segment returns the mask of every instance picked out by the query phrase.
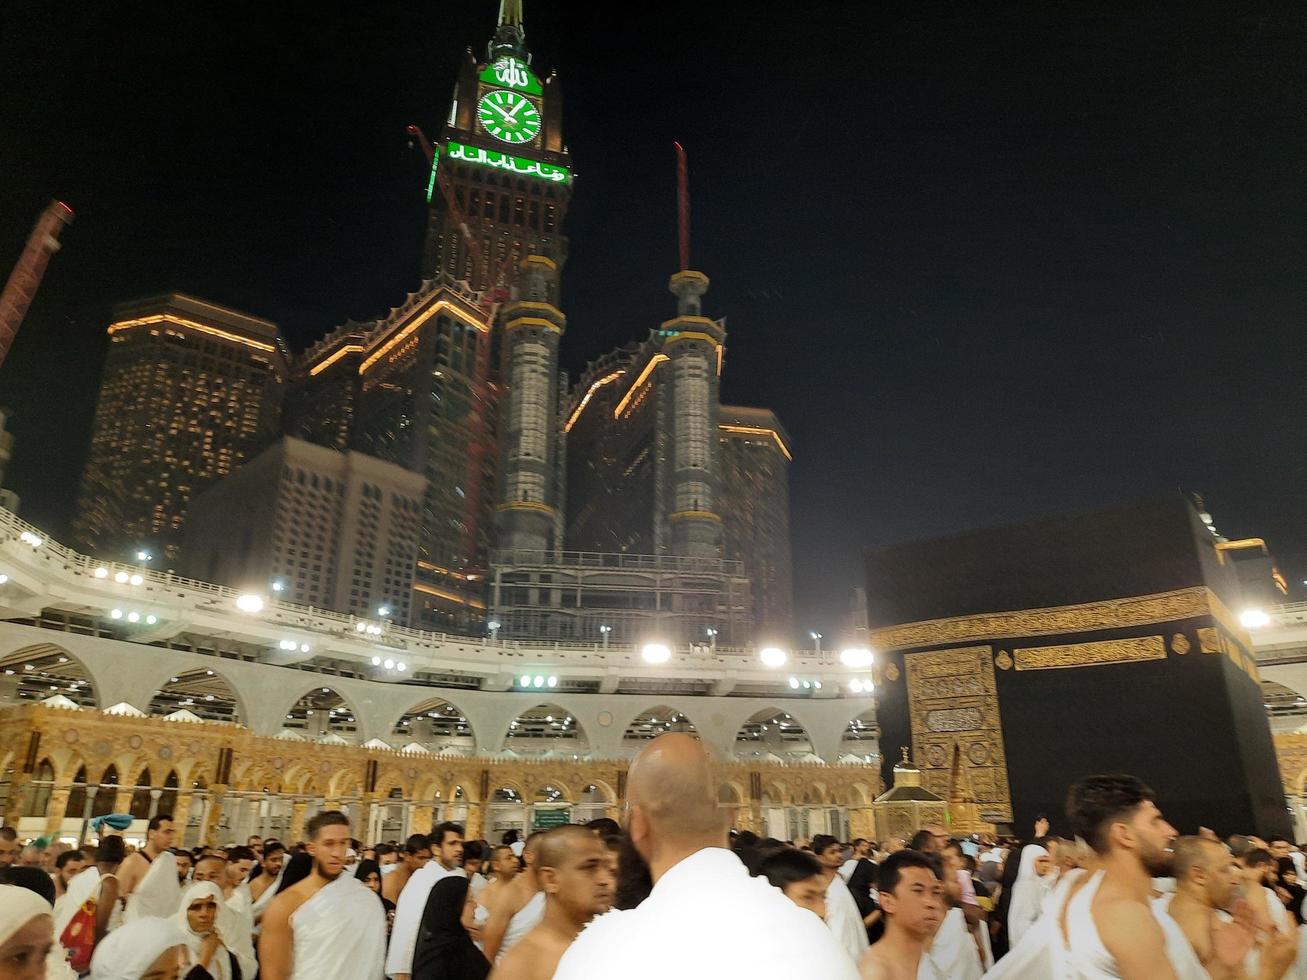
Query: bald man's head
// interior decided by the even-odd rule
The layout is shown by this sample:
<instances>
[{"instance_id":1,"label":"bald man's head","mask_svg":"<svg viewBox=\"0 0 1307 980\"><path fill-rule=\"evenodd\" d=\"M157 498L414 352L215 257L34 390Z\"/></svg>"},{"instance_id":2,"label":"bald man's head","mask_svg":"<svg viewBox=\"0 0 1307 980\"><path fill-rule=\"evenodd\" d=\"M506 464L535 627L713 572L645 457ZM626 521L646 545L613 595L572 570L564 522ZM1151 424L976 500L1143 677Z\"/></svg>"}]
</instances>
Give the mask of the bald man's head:
<instances>
[{"instance_id":1,"label":"bald man's head","mask_svg":"<svg viewBox=\"0 0 1307 980\"><path fill-rule=\"evenodd\" d=\"M537 869L548 868L559 868L566 862L570 854L583 844L582 838L595 839L592 832L580 825L563 825L537 835L537 844L535 850L535 865Z\"/></svg>"},{"instance_id":2,"label":"bald man's head","mask_svg":"<svg viewBox=\"0 0 1307 980\"><path fill-rule=\"evenodd\" d=\"M629 830L633 843L651 866L658 866L658 853L680 852L682 856L704 847L721 847L726 845L726 822L718 801L709 756L699 740L685 733L667 733L651 741L632 762L627 781L627 795L630 811Z\"/></svg>"},{"instance_id":3,"label":"bald man's head","mask_svg":"<svg viewBox=\"0 0 1307 980\"><path fill-rule=\"evenodd\" d=\"M1211 907L1219 909L1228 908L1234 898L1239 880L1239 869L1229 849L1223 843L1196 836L1185 836L1177 839L1173 846L1174 857L1173 862L1174 873L1178 883L1196 897L1203 898Z\"/></svg>"}]
</instances>

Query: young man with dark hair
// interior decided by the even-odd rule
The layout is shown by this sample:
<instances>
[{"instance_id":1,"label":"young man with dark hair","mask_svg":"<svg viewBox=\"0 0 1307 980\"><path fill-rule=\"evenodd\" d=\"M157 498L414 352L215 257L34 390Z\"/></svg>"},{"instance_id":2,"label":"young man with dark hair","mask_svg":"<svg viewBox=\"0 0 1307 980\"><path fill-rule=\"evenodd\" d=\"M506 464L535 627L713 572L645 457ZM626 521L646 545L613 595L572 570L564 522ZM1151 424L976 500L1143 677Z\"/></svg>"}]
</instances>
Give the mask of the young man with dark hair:
<instances>
[{"instance_id":1,"label":"young man with dark hair","mask_svg":"<svg viewBox=\"0 0 1307 980\"><path fill-rule=\"evenodd\" d=\"M1156 914L1150 902L1153 876L1166 877L1173 872L1172 844L1177 834L1156 806L1153 790L1129 774L1091 776L1073 785L1068 795L1067 812L1073 834L1087 842L1096 854L1098 870L1077 884L1061 915L1061 925L1066 937L1066 955L1071 968L1084 974L1121 977L1127 980L1188 980L1205 976L1183 931L1169 915Z\"/></svg>"},{"instance_id":2,"label":"young man with dark hair","mask_svg":"<svg viewBox=\"0 0 1307 980\"><path fill-rule=\"evenodd\" d=\"M55 862L56 871L53 877L57 898L61 898L66 892L70 881L86 867L86 858L82 850L72 849L59 854Z\"/></svg>"},{"instance_id":3,"label":"young man with dark hair","mask_svg":"<svg viewBox=\"0 0 1307 980\"><path fill-rule=\"evenodd\" d=\"M1266 849L1252 848L1237 861L1243 885L1243 898L1248 904L1250 914L1259 931L1258 941L1259 946L1251 950L1244 964L1245 973L1254 978L1264 976L1262 960L1271 958L1266 946L1278 937L1292 935L1296 946L1297 931L1293 919L1271 886L1278 880L1276 858Z\"/></svg>"},{"instance_id":4,"label":"young man with dark hair","mask_svg":"<svg viewBox=\"0 0 1307 980\"><path fill-rule=\"evenodd\" d=\"M554 975L560 959L586 924L612 906L615 886L606 843L596 834L586 827L567 825L548 830L541 838L536 853L536 871L546 900L542 920L505 954L492 973L493 980L550 980Z\"/></svg>"},{"instance_id":5,"label":"young man with dark hair","mask_svg":"<svg viewBox=\"0 0 1307 980\"><path fill-rule=\"evenodd\" d=\"M482 872L487 863L486 856L479 841L465 841L463 850L462 863L463 870L469 880L469 889L475 902L489 882Z\"/></svg>"},{"instance_id":6,"label":"young man with dark hair","mask_svg":"<svg viewBox=\"0 0 1307 980\"><path fill-rule=\"evenodd\" d=\"M251 848L244 846L237 846L227 849L227 878L222 884L226 904L235 912L253 925L252 906L252 895L248 886L248 878L256 860L255 852Z\"/></svg>"},{"instance_id":7,"label":"young man with dark hair","mask_svg":"<svg viewBox=\"0 0 1307 980\"><path fill-rule=\"evenodd\" d=\"M124 922L143 917L169 917L175 914L180 900L180 889L176 871L176 863L170 849L174 838L172 815L160 814L150 819L147 825L145 846L129 856L123 861L119 876L123 899L125 903Z\"/></svg>"},{"instance_id":8,"label":"young man with dark hair","mask_svg":"<svg viewBox=\"0 0 1307 980\"><path fill-rule=\"evenodd\" d=\"M395 871L382 877L382 897L397 904L401 893L413 875L419 870L427 865L431 858L431 847L427 835L415 834L407 838Z\"/></svg>"},{"instance_id":9,"label":"young man with dark hair","mask_svg":"<svg viewBox=\"0 0 1307 980\"><path fill-rule=\"evenodd\" d=\"M16 832L12 826L2 826L0 830L0 870L15 865L21 849Z\"/></svg>"},{"instance_id":10,"label":"young man with dark hair","mask_svg":"<svg viewBox=\"0 0 1307 980\"><path fill-rule=\"evenodd\" d=\"M828 885L822 865L811 853L788 847L784 847L769 854L761 861L759 874L798 906L809 910L825 921L826 915L826 893Z\"/></svg>"},{"instance_id":11,"label":"young man with dark hair","mask_svg":"<svg viewBox=\"0 0 1307 980\"><path fill-rule=\"evenodd\" d=\"M891 855L877 868L877 884L885 925L883 936L863 954L859 961L859 971L863 980L912 980L930 978L944 980L944 976L925 954L942 921L947 907L940 864L934 856L911 850L902 850Z\"/></svg>"},{"instance_id":12,"label":"young man with dark hair","mask_svg":"<svg viewBox=\"0 0 1307 980\"><path fill-rule=\"evenodd\" d=\"M846 882L838 873L843 861L843 846L834 836L820 834L814 836L811 843L812 852L821 866L826 886L825 903L826 907L825 922L848 955L856 963L868 945L868 935L856 902Z\"/></svg>"},{"instance_id":13,"label":"young man with dark hair","mask_svg":"<svg viewBox=\"0 0 1307 980\"><path fill-rule=\"evenodd\" d=\"M354 876L343 874L349 842L349 820L343 812L332 810L321 812L310 820L306 830L313 869L307 877L275 897L265 913L259 947L261 980L321 980L325 977L376 978L382 974L386 943L386 914L376 895Z\"/></svg>"},{"instance_id":14,"label":"young man with dark hair","mask_svg":"<svg viewBox=\"0 0 1307 980\"><path fill-rule=\"evenodd\" d=\"M400 894L396 907L389 948L386 958L386 973L395 980L407 980L411 975L418 934L428 898L436 882L451 875L464 876L462 862L464 843L462 826L452 822L443 822L434 827L428 841L433 859L413 874Z\"/></svg>"},{"instance_id":15,"label":"young man with dark hair","mask_svg":"<svg viewBox=\"0 0 1307 980\"><path fill-rule=\"evenodd\" d=\"M286 847L277 840L269 839L264 844L259 874L248 883L251 902L250 908L253 920L253 934L257 936L261 921L276 893L286 858Z\"/></svg>"},{"instance_id":16,"label":"young man with dark hair","mask_svg":"<svg viewBox=\"0 0 1307 980\"><path fill-rule=\"evenodd\" d=\"M174 849L173 854L176 864L179 887L184 888L189 883L194 863L191 852L183 849Z\"/></svg>"}]
</instances>

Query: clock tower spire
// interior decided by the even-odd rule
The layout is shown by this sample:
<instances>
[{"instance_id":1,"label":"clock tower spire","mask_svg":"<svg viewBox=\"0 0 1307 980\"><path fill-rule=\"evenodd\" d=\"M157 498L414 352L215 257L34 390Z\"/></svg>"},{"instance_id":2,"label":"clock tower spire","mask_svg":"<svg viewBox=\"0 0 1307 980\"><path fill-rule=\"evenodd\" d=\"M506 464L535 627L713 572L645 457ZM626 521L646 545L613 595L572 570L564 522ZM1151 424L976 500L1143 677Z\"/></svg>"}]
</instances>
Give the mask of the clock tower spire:
<instances>
[{"instance_id":1,"label":"clock tower spire","mask_svg":"<svg viewBox=\"0 0 1307 980\"><path fill-rule=\"evenodd\" d=\"M456 280L465 280L477 291L491 291L502 303L522 276L523 260L532 254L548 257L560 271L566 260L567 241L563 228L572 188L571 160L562 136L562 96L557 75L538 76L526 48L521 0L500 0L497 25L482 62L469 49L459 73L447 120L433 149L433 165L426 190L430 211L423 275L445 274Z\"/></svg>"},{"instance_id":2,"label":"clock tower spire","mask_svg":"<svg viewBox=\"0 0 1307 980\"><path fill-rule=\"evenodd\" d=\"M529 61L529 54L525 47L525 36L523 20L522 0L501 0L497 28L488 48L488 62L494 62L503 57L510 56Z\"/></svg>"}]
</instances>

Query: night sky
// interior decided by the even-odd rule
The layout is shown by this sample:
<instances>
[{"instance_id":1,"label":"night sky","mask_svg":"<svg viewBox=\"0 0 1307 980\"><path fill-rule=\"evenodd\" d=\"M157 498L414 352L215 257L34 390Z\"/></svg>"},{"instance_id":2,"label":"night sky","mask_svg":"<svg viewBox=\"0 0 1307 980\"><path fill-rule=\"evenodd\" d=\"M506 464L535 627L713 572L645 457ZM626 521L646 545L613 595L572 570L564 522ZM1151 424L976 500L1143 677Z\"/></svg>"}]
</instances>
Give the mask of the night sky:
<instances>
[{"instance_id":1,"label":"night sky","mask_svg":"<svg viewBox=\"0 0 1307 980\"><path fill-rule=\"evenodd\" d=\"M676 266L673 139L690 151L694 265L713 278L704 312L729 317L724 400L774 407L791 433L797 627L835 633L864 548L1181 488L1203 493L1224 534L1266 536L1292 581L1307 577L1302 407L1307 345L1307 11L1303 4L1049 4L746 2L614 4L526 0L527 36L537 69L562 76L565 130L577 174L562 306L570 319L562 356L570 370L672 315L666 279ZM42 206L59 196L78 212L0 377L0 402L15 409L16 456L8 482L23 498L22 515L65 539L89 434L112 303L176 288L277 320L297 350L348 317L375 317L416 287L424 222L425 163L403 132L410 121L438 133L465 46L483 53L498 5L492 0L420 3L47 4L7 4L0 46L0 274L6 275Z\"/></svg>"}]
</instances>

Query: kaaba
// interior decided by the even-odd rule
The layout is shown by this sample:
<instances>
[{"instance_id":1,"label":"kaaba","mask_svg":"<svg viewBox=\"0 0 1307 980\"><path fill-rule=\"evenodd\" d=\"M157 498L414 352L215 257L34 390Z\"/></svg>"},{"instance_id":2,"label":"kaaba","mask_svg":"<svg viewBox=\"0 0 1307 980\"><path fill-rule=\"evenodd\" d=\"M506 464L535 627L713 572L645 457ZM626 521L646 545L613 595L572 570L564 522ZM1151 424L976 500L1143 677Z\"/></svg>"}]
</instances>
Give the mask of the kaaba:
<instances>
[{"instance_id":1,"label":"kaaba","mask_svg":"<svg viewBox=\"0 0 1307 980\"><path fill-rule=\"evenodd\" d=\"M1039 815L1048 815L1055 832L1066 832L1065 797L1072 782L1095 773L1131 773L1155 789L1163 815L1184 834L1205 826L1221 833L1290 834L1291 827L1251 642L1234 611L1241 608L1238 581L1223 549L1188 498L1180 493L1124 505L877 549L866 554L869 637L877 659L878 715L886 786L902 748L907 746L927 788L948 800L973 800L982 820L1026 836Z\"/></svg>"}]
</instances>

